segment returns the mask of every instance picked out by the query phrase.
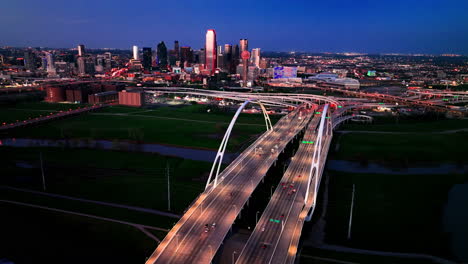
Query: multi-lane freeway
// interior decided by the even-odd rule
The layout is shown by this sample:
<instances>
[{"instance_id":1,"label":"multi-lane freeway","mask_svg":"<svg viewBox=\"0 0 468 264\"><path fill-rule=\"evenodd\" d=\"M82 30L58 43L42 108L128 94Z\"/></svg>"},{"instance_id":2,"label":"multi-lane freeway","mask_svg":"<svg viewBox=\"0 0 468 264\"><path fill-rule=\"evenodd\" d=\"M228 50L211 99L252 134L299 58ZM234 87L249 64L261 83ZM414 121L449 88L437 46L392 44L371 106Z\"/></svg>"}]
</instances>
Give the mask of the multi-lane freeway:
<instances>
[{"instance_id":1,"label":"multi-lane freeway","mask_svg":"<svg viewBox=\"0 0 468 264\"><path fill-rule=\"evenodd\" d=\"M303 224L310 209L315 203L315 184L319 184L320 181L309 181L309 177L311 172L311 165L316 148L320 147L324 150L328 150L328 146L331 138L331 136L325 134L321 139L323 144L317 144L317 137L318 129L323 116L320 109L309 124L302 140L299 148L288 167L281 181L256 226L256 227L242 250L236 263L248 264L253 263L293 263L296 253ZM319 165L319 173L312 173L311 177L321 177L321 171L324 165L327 151L322 151L320 154L322 159ZM307 186L310 182L309 195L305 204Z\"/></svg>"},{"instance_id":2,"label":"multi-lane freeway","mask_svg":"<svg viewBox=\"0 0 468 264\"><path fill-rule=\"evenodd\" d=\"M210 263L238 215L259 183L277 158L279 154L286 146L308 123L315 110L302 105L276 123L272 131L268 131L263 135L234 161L219 175L220 180L215 189L211 183L208 187L195 201L185 213L179 222L175 225L148 260L146 264L159 263Z\"/></svg>"}]
</instances>

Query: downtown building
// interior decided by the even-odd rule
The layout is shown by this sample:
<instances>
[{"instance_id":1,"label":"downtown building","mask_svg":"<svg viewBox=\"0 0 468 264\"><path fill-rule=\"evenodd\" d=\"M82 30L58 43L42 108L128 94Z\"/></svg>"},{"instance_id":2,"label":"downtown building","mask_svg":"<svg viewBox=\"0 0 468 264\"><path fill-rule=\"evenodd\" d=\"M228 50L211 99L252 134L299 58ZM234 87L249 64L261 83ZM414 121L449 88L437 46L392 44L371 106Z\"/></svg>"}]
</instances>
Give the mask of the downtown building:
<instances>
[{"instance_id":1,"label":"downtown building","mask_svg":"<svg viewBox=\"0 0 468 264\"><path fill-rule=\"evenodd\" d=\"M214 29L209 29L206 34L205 53L205 68L207 72L211 75L215 73L217 66L217 50L216 33Z\"/></svg>"}]
</instances>

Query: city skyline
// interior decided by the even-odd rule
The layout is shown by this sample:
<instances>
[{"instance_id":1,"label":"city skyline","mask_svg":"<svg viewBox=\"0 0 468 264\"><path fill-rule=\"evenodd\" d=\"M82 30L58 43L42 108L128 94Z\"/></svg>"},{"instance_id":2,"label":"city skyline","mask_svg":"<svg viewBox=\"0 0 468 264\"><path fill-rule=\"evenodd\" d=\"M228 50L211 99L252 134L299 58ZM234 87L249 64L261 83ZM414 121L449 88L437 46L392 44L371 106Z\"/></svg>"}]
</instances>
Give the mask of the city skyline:
<instances>
[{"instance_id":1,"label":"city skyline","mask_svg":"<svg viewBox=\"0 0 468 264\"><path fill-rule=\"evenodd\" d=\"M468 54L468 36L462 33L468 31L468 21L462 11L468 9L468 2L459 0L428 0L423 6L417 1L364 1L359 4L337 0L326 3L310 3L306 1L296 1L287 5L278 1L240 1L235 5L223 6L211 1L197 2L183 1L177 7L166 3L140 2L134 5L116 5L109 1L91 2L87 0L66 5L57 0L51 0L39 3L10 3L4 8L7 15L0 17L0 31L3 35L0 45L21 47L38 46L57 48L74 47L78 44L84 43L88 48L108 48L127 49L133 45L141 47L153 47L161 41L169 43L176 39L185 45L198 49L203 47L205 31L211 27L217 31L218 43L227 44L236 44L241 38L247 38L254 46L266 51L341 52L386 53L411 53L440 54L445 53ZM206 12L209 16L201 16L202 12ZM20 17L25 16L31 19L24 20Z\"/></svg>"}]
</instances>

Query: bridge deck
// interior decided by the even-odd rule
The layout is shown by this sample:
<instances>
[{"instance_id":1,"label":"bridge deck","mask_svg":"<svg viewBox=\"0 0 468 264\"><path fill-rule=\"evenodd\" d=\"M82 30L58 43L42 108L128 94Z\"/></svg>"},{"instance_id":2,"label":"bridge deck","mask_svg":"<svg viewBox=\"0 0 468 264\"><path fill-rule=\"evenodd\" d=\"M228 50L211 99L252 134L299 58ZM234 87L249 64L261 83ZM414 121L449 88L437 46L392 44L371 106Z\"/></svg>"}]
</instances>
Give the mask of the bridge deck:
<instances>
[{"instance_id":1,"label":"bridge deck","mask_svg":"<svg viewBox=\"0 0 468 264\"><path fill-rule=\"evenodd\" d=\"M243 249L236 263L293 263L296 253L304 221L314 201L310 198L308 204L304 209L304 202L311 162L316 144L301 144L296 154L290 164L266 209L263 213L257 225ZM317 136L316 129L320 121L320 117L316 116L310 123L304 136L304 141L316 141ZM322 156L322 162L318 178L321 174L327 153L330 140L330 137L325 137L324 142ZM313 198L314 189L312 185L309 192L309 197Z\"/></svg>"},{"instance_id":2,"label":"bridge deck","mask_svg":"<svg viewBox=\"0 0 468 264\"><path fill-rule=\"evenodd\" d=\"M216 188L211 188L212 185L203 193L199 197L164 239L146 263L210 263L240 211L249 198L256 187L277 158L279 154L294 137L299 132L304 128L312 116L313 110L300 107L280 120L274 127L274 131L266 133L226 168L220 176L221 180ZM256 147L261 147L265 151L261 155L252 150ZM205 224L209 224L209 231L205 232ZM215 228L210 225L216 223ZM278 149L272 153L273 148Z\"/></svg>"}]
</instances>

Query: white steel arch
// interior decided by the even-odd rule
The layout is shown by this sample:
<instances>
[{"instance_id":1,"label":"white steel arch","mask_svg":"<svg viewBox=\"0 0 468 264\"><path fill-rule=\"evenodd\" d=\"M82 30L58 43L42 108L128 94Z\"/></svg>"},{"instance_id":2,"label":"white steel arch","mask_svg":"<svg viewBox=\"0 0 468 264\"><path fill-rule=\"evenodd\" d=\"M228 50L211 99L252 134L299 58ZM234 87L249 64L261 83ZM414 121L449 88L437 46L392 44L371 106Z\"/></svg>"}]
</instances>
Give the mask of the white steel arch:
<instances>
[{"instance_id":1,"label":"white steel arch","mask_svg":"<svg viewBox=\"0 0 468 264\"><path fill-rule=\"evenodd\" d=\"M232 130L237 119L240 114L247 104L254 101L252 99L248 99L239 107L230 123L221 143L215 158L213 165L211 169L210 174L205 187L205 191L207 189L210 183L214 172L216 169L216 173L214 177L214 181L213 188L217 186L218 177L226 147ZM262 110L265 120L267 131L272 131L273 129L270 119L266 110L264 106L260 101L256 101L260 106Z\"/></svg>"},{"instance_id":2,"label":"white steel arch","mask_svg":"<svg viewBox=\"0 0 468 264\"><path fill-rule=\"evenodd\" d=\"M322 158L322 151L324 146L325 140L324 136L326 137L330 137L332 132L331 125L331 120L328 109L330 104L326 104L323 109L320 123L317 134L316 142L309 174L306 192L304 202L306 207L309 198L310 186L313 178L314 182L314 190L312 203L316 201L319 184L319 177L323 168L321 168ZM306 220L309 221L313 213L315 206L312 206L312 210L307 217Z\"/></svg>"},{"instance_id":3,"label":"white steel arch","mask_svg":"<svg viewBox=\"0 0 468 264\"><path fill-rule=\"evenodd\" d=\"M338 117L333 119L333 129L334 129L340 124L347 120L351 119L351 120L356 118L362 118L368 121L368 122L372 122L373 118L371 116L363 115L348 115L346 116Z\"/></svg>"}]
</instances>

